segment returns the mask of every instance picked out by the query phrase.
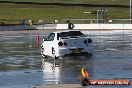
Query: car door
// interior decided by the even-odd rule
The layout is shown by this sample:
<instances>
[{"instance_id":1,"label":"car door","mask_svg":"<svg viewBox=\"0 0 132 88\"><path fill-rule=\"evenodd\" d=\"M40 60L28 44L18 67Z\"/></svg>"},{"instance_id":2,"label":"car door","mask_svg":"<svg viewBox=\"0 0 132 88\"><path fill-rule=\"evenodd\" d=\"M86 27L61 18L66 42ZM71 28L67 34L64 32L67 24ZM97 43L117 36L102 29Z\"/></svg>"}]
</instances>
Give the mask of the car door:
<instances>
[{"instance_id":1,"label":"car door","mask_svg":"<svg viewBox=\"0 0 132 88\"><path fill-rule=\"evenodd\" d=\"M54 44L52 43L54 43L55 33L51 33L48 37L45 42L46 42L46 46L45 49L46 53L50 56L52 56L53 52L53 48Z\"/></svg>"}]
</instances>

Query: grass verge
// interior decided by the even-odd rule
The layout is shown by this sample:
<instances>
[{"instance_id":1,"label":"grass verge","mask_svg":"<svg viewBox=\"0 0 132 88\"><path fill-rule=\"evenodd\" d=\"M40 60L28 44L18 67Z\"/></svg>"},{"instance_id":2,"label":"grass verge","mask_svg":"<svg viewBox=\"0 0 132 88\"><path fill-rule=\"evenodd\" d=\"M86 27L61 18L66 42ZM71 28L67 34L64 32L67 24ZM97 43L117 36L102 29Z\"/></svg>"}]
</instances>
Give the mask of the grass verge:
<instances>
[{"instance_id":1,"label":"grass verge","mask_svg":"<svg viewBox=\"0 0 132 88\"><path fill-rule=\"evenodd\" d=\"M29 19L36 20L34 21L41 19L41 20L45 20L47 19L53 21L54 19L58 19L61 24L61 20L62 21L61 19L67 19L67 18L71 19L69 18L76 19L96 19L96 15L94 14L84 14L84 11L98 11L96 10L100 8L73 8L57 7L55 8L0 8L0 19L12 20ZM106 8L108 11L108 19L128 19L129 17L129 10L126 8Z\"/></svg>"}]
</instances>

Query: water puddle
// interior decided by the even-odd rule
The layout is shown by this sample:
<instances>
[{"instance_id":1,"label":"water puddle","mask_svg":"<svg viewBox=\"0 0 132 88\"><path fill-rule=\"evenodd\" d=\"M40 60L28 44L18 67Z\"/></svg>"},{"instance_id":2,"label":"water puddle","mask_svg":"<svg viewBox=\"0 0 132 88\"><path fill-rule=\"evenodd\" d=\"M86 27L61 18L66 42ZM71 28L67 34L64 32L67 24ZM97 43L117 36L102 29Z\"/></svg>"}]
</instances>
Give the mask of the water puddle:
<instances>
[{"instance_id":1,"label":"water puddle","mask_svg":"<svg viewBox=\"0 0 132 88\"><path fill-rule=\"evenodd\" d=\"M107 32L99 31L89 31L87 32L85 31L86 34L90 33L91 38L92 37L95 48L95 51L92 57L88 58L84 57L71 57L65 58L62 60L57 61L51 60L47 58L42 58L40 54L40 48L41 47L36 44L36 37L39 33L18 33L14 35L15 34L0 34L0 88L30 88L34 85L48 84L67 83L81 83L79 82L79 78L81 75L80 70L82 67L86 67L84 68L89 71L90 77L92 79L102 79L106 78L109 79L126 78L132 80L131 76L132 74L132 64L131 66L132 58L132 37L132 31L105 31ZM42 44L42 38L43 38L48 35L42 35L44 34L40 33L41 41ZM99 86L94 88L103 88ZM129 86L127 87L126 86L123 88L130 88ZM121 88L117 86L113 88ZM108 88L110 87L105 87Z\"/></svg>"}]
</instances>

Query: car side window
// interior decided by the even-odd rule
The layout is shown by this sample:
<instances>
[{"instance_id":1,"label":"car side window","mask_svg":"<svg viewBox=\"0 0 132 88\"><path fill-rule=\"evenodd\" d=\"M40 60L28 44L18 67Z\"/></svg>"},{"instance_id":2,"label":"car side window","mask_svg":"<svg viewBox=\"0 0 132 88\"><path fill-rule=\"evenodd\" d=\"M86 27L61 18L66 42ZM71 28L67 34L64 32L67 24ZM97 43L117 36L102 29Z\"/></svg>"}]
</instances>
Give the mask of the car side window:
<instances>
[{"instance_id":1,"label":"car side window","mask_svg":"<svg viewBox=\"0 0 132 88\"><path fill-rule=\"evenodd\" d=\"M47 41L53 41L55 36L55 33L52 33L48 36Z\"/></svg>"}]
</instances>

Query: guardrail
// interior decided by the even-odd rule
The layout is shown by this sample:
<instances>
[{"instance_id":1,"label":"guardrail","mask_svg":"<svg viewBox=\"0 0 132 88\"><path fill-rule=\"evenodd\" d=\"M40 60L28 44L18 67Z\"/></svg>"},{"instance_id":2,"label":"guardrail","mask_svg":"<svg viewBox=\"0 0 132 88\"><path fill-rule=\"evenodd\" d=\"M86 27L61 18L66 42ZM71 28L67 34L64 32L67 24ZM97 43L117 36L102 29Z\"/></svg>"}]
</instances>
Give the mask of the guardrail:
<instances>
[{"instance_id":1,"label":"guardrail","mask_svg":"<svg viewBox=\"0 0 132 88\"><path fill-rule=\"evenodd\" d=\"M32 26L28 25L20 25L6 26L0 26L0 30L26 30L41 29L68 29L68 24L46 24L42 25L30 25ZM72 24L74 25L73 29L132 29L132 24Z\"/></svg>"},{"instance_id":2,"label":"guardrail","mask_svg":"<svg viewBox=\"0 0 132 88\"><path fill-rule=\"evenodd\" d=\"M74 24L74 28L72 29L132 29L132 24ZM57 24L57 28L55 29L68 29L68 24Z\"/></svg>"},{"instance_id":3,"label":"guardrail","mask_svg":"<svg viewBox=\"0 0 132 88\"><path fill-rule=\"evenodd\" d=\"M62 22L60 23L67 23L67 21L70 21L71 23L78 24L101 24L99 23L106 24L131 24L132 22L132 18L131 20L129 19L62 19Z\"/></svg>"}]
</instances>

